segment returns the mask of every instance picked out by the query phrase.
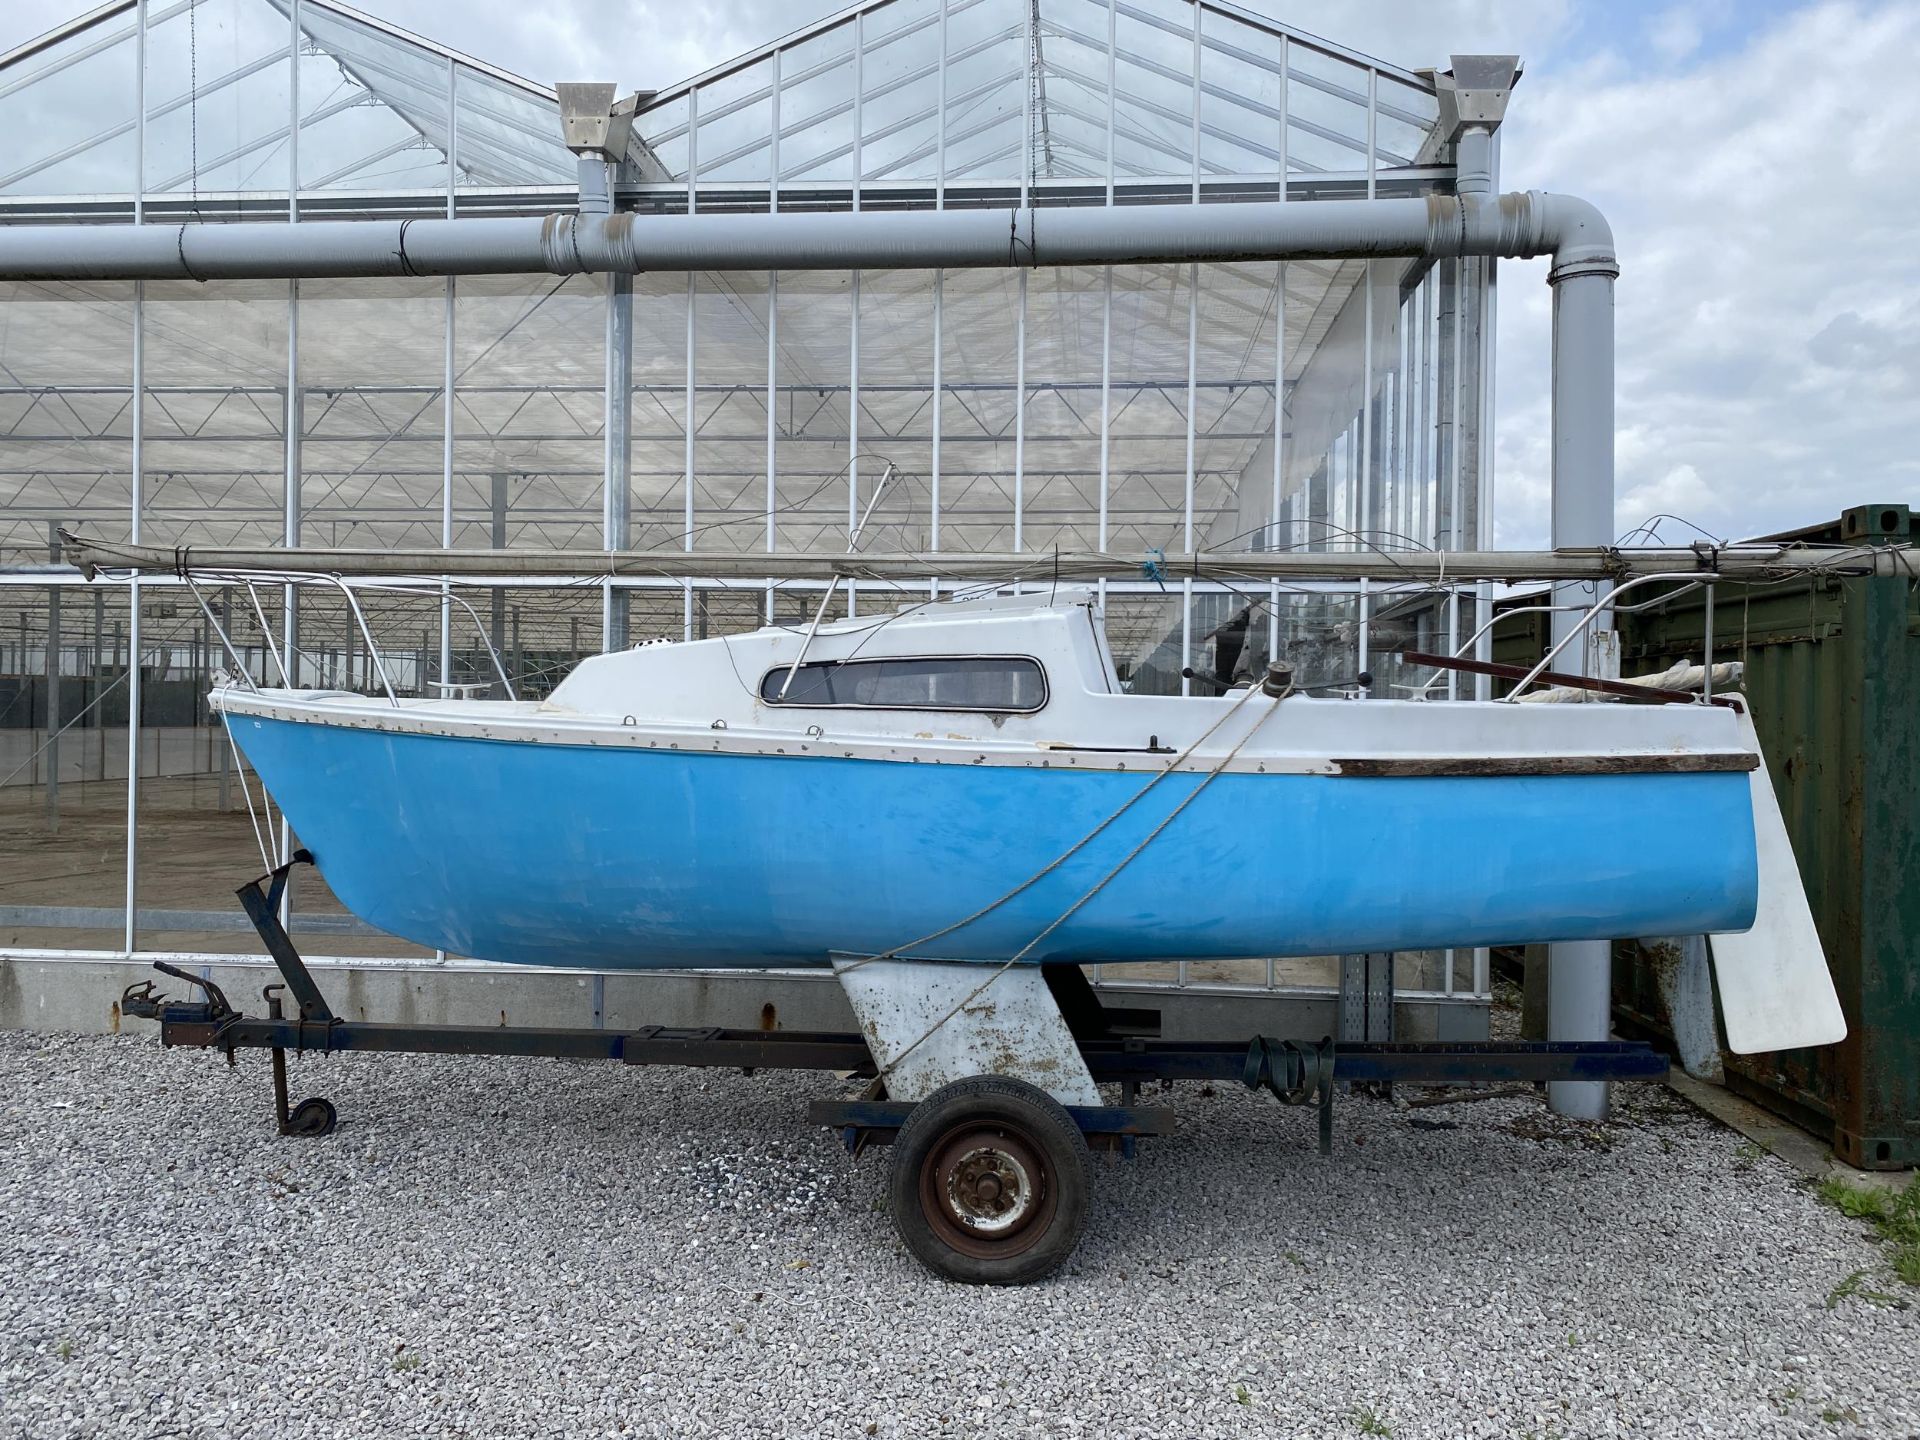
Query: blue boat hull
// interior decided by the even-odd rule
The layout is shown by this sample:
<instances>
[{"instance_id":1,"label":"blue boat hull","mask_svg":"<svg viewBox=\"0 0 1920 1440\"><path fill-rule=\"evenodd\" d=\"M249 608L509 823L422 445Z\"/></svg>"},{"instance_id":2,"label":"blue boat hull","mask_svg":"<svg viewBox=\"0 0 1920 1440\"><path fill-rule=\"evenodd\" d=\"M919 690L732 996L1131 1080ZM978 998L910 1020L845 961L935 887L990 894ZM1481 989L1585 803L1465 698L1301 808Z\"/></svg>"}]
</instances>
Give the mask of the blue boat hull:
<instances>
[{"instance_id":1,"label":"blue boat hull","mask_svg":"<svg viewBox=\"0 0 1920 1440\"><path fill-rule=\"evenodd\" d=\"M1149 781L1137 773L706 753L466 739L234 715L232 731L343 904L380 929L427 946L503 962L606 968L820 966L832 951L870 953L903 945L976 911L1055 859ZM1758 878L1747 774L1723 772L1481 778L1383 778L1224 773L1112 882L1026 957L1033 961L1125 961L1301 955L1745 929L1753 919ZM1172 775L1081 853L1009 903L919 953L996 962L1021 949L1132 850L1199 780Z\"/></svg>"}]
</instances>

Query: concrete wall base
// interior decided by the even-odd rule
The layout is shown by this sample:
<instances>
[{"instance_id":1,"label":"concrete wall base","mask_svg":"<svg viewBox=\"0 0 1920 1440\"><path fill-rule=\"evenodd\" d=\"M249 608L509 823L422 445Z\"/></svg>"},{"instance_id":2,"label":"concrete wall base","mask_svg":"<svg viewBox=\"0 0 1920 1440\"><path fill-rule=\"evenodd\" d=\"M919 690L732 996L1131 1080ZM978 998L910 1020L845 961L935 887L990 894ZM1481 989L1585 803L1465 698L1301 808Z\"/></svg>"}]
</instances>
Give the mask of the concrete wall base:
<instances>
[{"instance_id":1,"label":"concrete wall base","mask_svg":"<svg viewBox=\"0 0 1920 1440\"><path fill-rule=\"evenodd\" d=\"M337 1013L356 1019L431 1024L475 1024L632 1029L645 1025L852 1031L857 1028L841 987L829 971L787 971L596 973L472 965L315 966L316 979ZM118 1001L127 986L149 979L180 999L191 987L156 975L145 961L0 958L0 1028L104 1034L156 1029L154 1023L122 1017ZM1117 1005L1160 1009L1167 1039L1242 1038L1256 1033L1306 1041L1338 1033L1335 994L1324 991L1232 991L1112 984L1099 987ZM1396 1003L1395 1036L1408 1041L1474 1041L1488 1038L1487 1005L1472 999L1415 996ZM240 958L199 968L242 1010L264 1014L260 991L280 978L269 961Z\"/></svg>"}]
</instances>

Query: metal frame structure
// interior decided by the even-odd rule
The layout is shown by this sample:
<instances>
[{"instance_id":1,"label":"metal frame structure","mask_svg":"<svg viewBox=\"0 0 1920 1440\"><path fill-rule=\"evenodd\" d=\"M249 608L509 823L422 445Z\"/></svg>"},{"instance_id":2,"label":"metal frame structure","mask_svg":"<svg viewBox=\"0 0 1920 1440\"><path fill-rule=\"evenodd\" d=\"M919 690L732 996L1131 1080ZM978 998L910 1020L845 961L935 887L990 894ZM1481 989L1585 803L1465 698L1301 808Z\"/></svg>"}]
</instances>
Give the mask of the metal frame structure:
<instances>
[{"instance_id":1,"label":"metal frame structure","mask_svg":"<svg viewBox=\"0 0 1920 1440\"><path fill-rule=\"evenodd\" d=\"M0 561L40 558L48 518L146 543L577 546L784 552L837 549L886 459L906 478L872 516L879 545L940 551L1303 547L1366 554L1401 543L1474 549L1490 509L1491 261L1306 260L985 271L851 272L840 282L709 271L615 279L184 282L12 287L4 301L45 307L48 327L90 314L104 337L125 326L126 366L101 382L66 383L16 350L0 378ZM871 0L639 102L612 198L638 214L794 213L1383 198L1447 192L1455 175L1447 86L1211 0ZM327 0L120 0L0 59L0 104L58 63L76 75L128 43L134 52L133 157L127 183L46 195L0 186L0 223L532 216L574 203L574 167L560 145L554 92ZM1381 664L1398 591L1378 581L1263 583L1269 645L1329 682ZM1104 582L1121 659L1144 686L1183 688L1195 652L1248 586L1153 575ZM688 637L813 608L817 585L608 578L596 584L600 645L619 645L671 623ZM173 581L148 577L128 597L119 663L108 665L137 717L181 660L210 647L172 608ZM580 588L506 576L484 585L501 653L579 654ZM196 8L203 28L249 4L270 8L284 37L179 92L166 58ZM204 116L208 93L261 95L285 115L167 169L180 121ZM476 660L445 586L414 683L452 683ZM278 639L367 679L337 619L283 604ZM1476 591L1421 601L1432 650L1479 623ZM122 947L97 953L174 955L139 934L140 846L128 841ZM78 576L0 574L0 606L16 610ZM127 726L127 832L143 814L141 725ZM234 185L241 148L282 178L276 190ZM341 138L340 125L385 107L401 128ZM369 622L415 633L417 606L390 617L369 601ZM891 586L846 581L848 606L880 602ZM63 652L22 633L22 668ZM1484 957L1457 988L1486 993ZM1457 990L1451 959L1435 991ZM506 638L530 614L524 648Z\"/></svg>"}]
</instances>

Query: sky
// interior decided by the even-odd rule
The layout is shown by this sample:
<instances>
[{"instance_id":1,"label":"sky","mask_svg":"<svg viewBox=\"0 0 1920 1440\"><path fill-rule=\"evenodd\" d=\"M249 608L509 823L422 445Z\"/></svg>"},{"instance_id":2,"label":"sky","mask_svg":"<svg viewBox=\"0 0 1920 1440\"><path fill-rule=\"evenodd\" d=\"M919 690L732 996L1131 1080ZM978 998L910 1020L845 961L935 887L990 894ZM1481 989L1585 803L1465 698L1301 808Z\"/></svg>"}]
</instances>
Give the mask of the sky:
<instances>
[{"instance_id":1,"label":"sky","mask_svg":"<svg viewBox=\"0 0 1920 1440\"><path fill-rule=\"evenodd\" d=\"M1245 7L1407 68L1445 65L1451 53L1517 52L1526 66L1502 132L1502 188L1559 190L1593 200L1612 221L1619 247L1616 524L1622 536L1656 519L1659 539L1737 538L1831 518L1849 504L1920 501L1920 103L1911 65L1920 52L1919 0L1249 0ZM630 88L662 88L840 8L830 0L746 0L701 4L637 0L360 0L360 9L537 80L602 79ZM1550 297L1544 260L1502 262L1499 282L1495 542L1508 548L1548 543ZM10 0L0 7L0 51L66 20L88 0Z\"/></svg>"}]
</instances>

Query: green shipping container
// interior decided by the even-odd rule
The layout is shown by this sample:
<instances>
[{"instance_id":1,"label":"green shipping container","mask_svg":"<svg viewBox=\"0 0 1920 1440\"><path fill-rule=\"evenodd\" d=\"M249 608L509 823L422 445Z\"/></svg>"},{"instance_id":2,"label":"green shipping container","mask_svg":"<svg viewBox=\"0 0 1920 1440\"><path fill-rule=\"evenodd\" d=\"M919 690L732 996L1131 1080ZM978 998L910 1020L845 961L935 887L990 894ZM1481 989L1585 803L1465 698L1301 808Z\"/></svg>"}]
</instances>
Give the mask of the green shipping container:
<instances>
[{"instance_id":1,"label":"green shipping container","mask_svg":"<svg viewBox=\"0 0 1920 1440\"><path fill-rule=\"evenodd\" d=\"M1819 1049L1725 1058L1728 1087L1827 1137L1840 1159L1861 1168L1888 1169L1920 1166L1920 587L1904 578L1823 577L1764 587L1721 585L1712 610L1712 647L1716 661L1742 661L1754 718L1851 1033L1843 1043ZM1621 674L1631 677L1702 659L1706 636L1705 591L1698 589L1620 618ZM1916 536L1909 506L1875 505L1848 510L1837 523L1771 539L1910 545ZM1496 659L1517 661L1540 656L1545 616L1517 616L1496 630ZM1616 962L1618 997L1637 1020L1661 1015L1653 980L1635 960Z\"/></svg>"}]
</instances>

